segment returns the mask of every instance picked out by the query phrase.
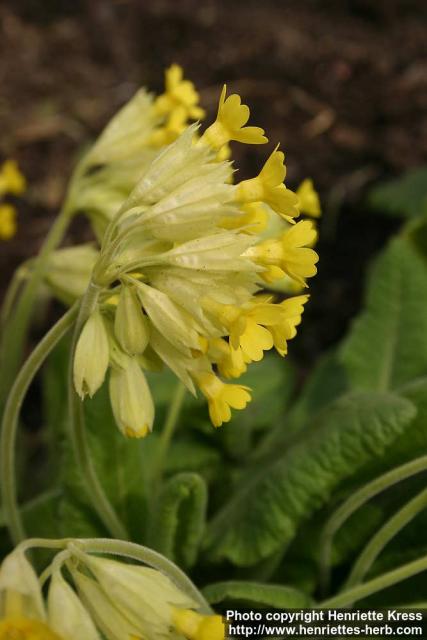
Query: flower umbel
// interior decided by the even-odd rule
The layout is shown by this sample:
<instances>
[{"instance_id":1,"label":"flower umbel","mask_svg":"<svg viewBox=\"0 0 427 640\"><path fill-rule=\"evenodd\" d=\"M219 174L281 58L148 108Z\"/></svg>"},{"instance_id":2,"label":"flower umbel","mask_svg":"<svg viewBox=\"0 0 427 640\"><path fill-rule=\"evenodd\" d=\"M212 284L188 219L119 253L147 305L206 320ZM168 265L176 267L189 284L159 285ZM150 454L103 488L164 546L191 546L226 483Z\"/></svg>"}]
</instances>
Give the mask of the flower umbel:
<instances>
[{"instance_id":1,"label":"flower umbel","mask_svg":"<svg viewBox=\"0 0 427 640\"><path fill-rule=\"evenodd\" d=\"M291 308L270 297L267 301L259 295L263 281L269 282L287 275L299 284L316 273L317 254L310 247L316 235L311 222L303 221L286 228L266 241L260 237L271 215L291 221L299 215L298 196L282 184L286 174L283 153L275 148L257 177L232 186L233 167L229 161L218 161L217 150L231 140L252 144L266 142L263 130L257 127L245 127L250 111L237 95L226 97L223 89L216 120L198 140L197 125L186 126L177 139L162 149L143 169L139 179L112 219L104 235L99 257L93 269L91 288L97 291L92 312L83 329L77 345L74 368L76 390L81 396L96 393L110 367L110 397L117 424L124 435L142 438L152 430L154 418L154 406L143 370L158 370L162 364L170 368L193 394L199 389L207 399L211 421L217 427L231 419L231 409L242 410L252 398L247 386L223 383L218 374L228 378L240 376L251 362L261 360L265 351L274 348L283 356L300 320L305 296ZM173 67L167 73L167 92L153 104L156 112L170 116L185 108L187 117L194 117L197 97L191 84L182 79L182 72Z\"/></svg>"},{"instance_id":2,"label":"flower umbel","mask_svg":"<svg viewBox=\"0 0 427 640\"><path fill-rule=\"evenodd\" d=\"M43 597L39 579L20 547L7 556L0 569L0 640L100 640L104 637L108 640L142 640L146 638L161 638L175 640L178 635L189 640L224 640L225 632L221 617L216 615L205 615L200 612L200 604L185 592L168 577L156 569L139 564L131 564L99 557L81 550L79 540L66 540L62 551L56 555L44 574L49 583L46 603ZM68 579L63 578L66 569Z\"/></svg>"}]
</instances>

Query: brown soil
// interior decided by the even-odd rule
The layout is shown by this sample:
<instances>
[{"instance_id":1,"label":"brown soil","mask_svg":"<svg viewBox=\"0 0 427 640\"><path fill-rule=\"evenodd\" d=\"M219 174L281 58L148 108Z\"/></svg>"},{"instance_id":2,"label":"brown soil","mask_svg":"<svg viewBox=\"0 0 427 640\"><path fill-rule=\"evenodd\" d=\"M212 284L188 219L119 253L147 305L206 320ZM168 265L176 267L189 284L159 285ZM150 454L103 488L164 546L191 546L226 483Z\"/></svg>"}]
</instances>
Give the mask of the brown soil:
<instances>
[{"instance_id":1,"label":"brown soil","mask_svg":"<svg viewBox=\"0 0 427 640\"><path fill-rule=\"evenodd\" d=\"M232 90L241 93L252 108L253 122L266 128L273 143L280 140L287 155L289 185L296 185L304 176L312 176L321 193L326 210L323 239L320 245L321 270L313 291L311 321L297 350L308 359L340 336L359 303L362 274L369 258L382 245L393 226L363 209L365 188L374 181L421 164L427 155L427 4L422 0L281 0L233 0L228 2L192 0L79 0L44 0L2 0L0 11L0 156L18 158L31 187L19 207L19 233L13 241L1 244L0 286L2 291L16 264L35 253L58 208L76 154L93 138L114 111L142 84L158 91L162 88L163 68L176 60L200 89L202 102L213 114L222 82L227 82ZM253 174L265 158L265 148L236 148L237 162L243 174ZM85 236L82 221L73 228L72 239Z\"/></svg>"}]
</instances>

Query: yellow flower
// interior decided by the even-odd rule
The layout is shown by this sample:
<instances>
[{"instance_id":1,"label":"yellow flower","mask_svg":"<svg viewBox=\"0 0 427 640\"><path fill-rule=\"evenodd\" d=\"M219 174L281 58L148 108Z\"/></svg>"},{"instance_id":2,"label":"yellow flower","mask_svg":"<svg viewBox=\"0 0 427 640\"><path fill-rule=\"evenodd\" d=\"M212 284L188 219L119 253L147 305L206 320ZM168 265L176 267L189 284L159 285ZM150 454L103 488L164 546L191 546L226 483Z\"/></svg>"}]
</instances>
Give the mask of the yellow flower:
<instances>
[{"instance_id":1,"label":"yellow flower","mask_svg":"<svg viewBox=\"0 0 427 640\"><path fill-rule=\"evenodd\" d=\"M15 235L17 227L16 222L16 211L14 207L9 204L0 204L0 239L5 240L9 240Z\"/></svg>"},{"instance_id":2,"label":"yellow flower","mask_svg":"<svg viewBox=\"0 0 427 640\"><path fill-rule=\"evenodd\" d=\"M293 219L299 215L298 203L299 201L297 195L286 187L283 183L286 175L286 167L284 163L285 154L276 148L267 160L259 175L257 177L243 181L237 186L235 197L237 201L242 203L263 202L267 204L277 213L289 222L293 222Z\"/></svg>"},{"instance_id":3,"label":"yellow flower","mask_svg":"<svg viewBox=\"0 0 427 640\"><path fill-rule=\"evenodd\" d=\"M280 322L272 324L268 328L272 335L274 343L274 347L281 356L287 355L287 341L296 336L296 327L301 323L301 319L304 309L304 305L309 299L309 295L302 295L289 298L278 305L282 312Z\"/></svg>"},{"instance_id":4,"label":"yellow flower","mask_svg":"<svg viewBox=\"0 0 427 640\"><path fill-rule=\"evenodd\" d=\"M173 615L173 622L177 632L190 640L223 640L225 637L225 626L221 615L202 615L194 611L186 609L175 609Z\"/></svg>"},{"instance_id":5,"label":"yellow flower","mask_svg":"<svg viewBox=\"0 0 427 640\"><path fill-rule=\"evenodd\" d=\"M286 188L284 154L276 148L270 155L258 176L237 186L231 185L234 168L230 162L219 161L218 154L227 151L230 140L259 144L267 141L261 128L245 126L250 114L238 95L226 96L226 88L222 91L216 120L197 141L197 124L186 125L196 98L178 66L168 70L166 94L157 103L156 123L161 127L150 140L152 144L166 145L159 154L151 149L134 188L110 217L111 221L92 272L92 283L99 288L98 308L107 330L108 349L100 349L107 341L100 340L91 347L89 332L83 348L77 349L76 384L77 391L96 391L110 367L110 398L118 427L127 436L142 437L152 430L155 410L143 372L164 365L176 375L191 393L196 394L197 385L207 398L212 422L216 427L231 419L231 408L243 409L250 399L247 387L228 385L219 379L239 377L251 362L261 360L266 351L274 347L283 354L303 311L259 297L261 280L269 282L286 278L305 287L305 280L316 272L317 255L310 247L317 236L312 223L306 221L290 226L281 216L292 222L298 212L298 196ZM103 357L91 358L95 347Z\"/></svg>"},{"instance_id":6,"label":"yellow flower","mask_svg":"<svg viewBox=\"0 0 427 640\"><path fill-rule=\"evenodd\" d=\"M151 135L148 140L148 144L154 147L161 147L172 143L185 129L187 125L188 115L184 107L176 107L168 116L164 126L157 128Z\"/></svg>"},{"instance_id":7,"label":"yellow flower","mask_svg":"<svg viewBox=\"0 0 427 640\"><path fill-rule=\"evenodd\" d=\"M267 228L269 215L268 212L261 202L254 203L249 203L241 206L241 215L235 216L225 216L220 222L221 227L229 230L236 229L240 229L242 233L246 233L252 235L257 235L262 233Z\"/></svg>"},{"instance_id":8,"label":"yellow flower","mask_svg":"<svg viewBox=\"0 0 427 640\"><path fill-rule=\"evenodd\" d=\"M165 71L165 81L166 89L165 93L157 98L154 104L156 112L160 115L166 115L174 111L178 107L184 107L187 117L197 120L203 118L205 114L204 110L198 106L199 99L199 95L191 81L183 79L183 70L181 66L174 64Z\"/></svg>"},{"instance_id":9,"label":"yellow flower","mask_svg":"<svg viewBox=\"0 0 427 640\"><path fill-rule=\"evenodd\" d=\"M25 178L19 169L17 163L13 160L6 160L0 168L0 196L9 193L15 195L19 195L24 192L26 186L26 182Z\"/></svg>"},{"instance_id":10,"label":"yellow flower","mask_svg":"<svg viewBox=\"0 0 427 640\"><path fill-rule=\"evenodd\" d=\"M313 244L317 236L314 224L310 221L304 220L291 227L278 239L273 238L263 241L258 245L247 250L246 255L250 256L256 263L265 267L265 271L260 274L266 282L270 282L282 278L285 274L306 287L305 279L314 276L317 272L316 264L318 260L318 254L309 247Z\"/></svg>"},{"instance_id":11,"label":"yellow flower","mask_svg":"<svg viewBox=\"0 0 427 640\"><path fill-rule=\"evenodd\" d=\"M231 344L222 338L214 338L209 341L209 347L208 354L210 358L217 366L219 373L226 378L237 378L247 371L247 363L244 358L243 352L241 348L234 349Z\"/></svg>"},{"instance_id":12,"label":"yellow flower","mask_svg":"<svg viewBox=\"0 0 427 640\"><path fill-rule=\"evenodd\" d=\"M220 426L231 419L231 408L239 410L244 409L251 398L248 387L242 385L228 384L223 383L213 372L202 372L194 375L197 383L201 391L208 401L209 412L212 424L216 427Z\"/></svg>"},{"instance_id":13,"label":"yellow flower","mask_svg":"<svg viewBox=\"0 0 427 640\"><path fill-rule=\"evenodd\" d=\"M299 207L302 213L312 217L318 218L321 214L321 207L318 194L314 188L312 179L305 179L299 186L296 193L299 199Z\"/></svg>"},{"instance_id":14,"label":"yellow flower","mask_svg":"<svg viewBox=\"0 0 427 640\"><path fill-rule=\"evenodd\" d=\"M249 107L241 103L241 99L239 95L233 94L226 99L226 85L224 85L219 102L217 117L215 121L204 133L201 139L201 143L206 143L218 150L232 140L248 144L262 144L268 142L263 129L259 127L250 126L246 127L244 125L248 122L250 114Z\"/></svg>"},{"instance_id":15,"label":"yellow flower","mask_svg":"<svg viewBox=\"0 0 427 640\"><path fill-rule=\"evenodd\" d=\"M63 640L45 624L41 621L28 619L20 617L13 617L0 621L0 640Z\"/></svg>"}]
</instances>

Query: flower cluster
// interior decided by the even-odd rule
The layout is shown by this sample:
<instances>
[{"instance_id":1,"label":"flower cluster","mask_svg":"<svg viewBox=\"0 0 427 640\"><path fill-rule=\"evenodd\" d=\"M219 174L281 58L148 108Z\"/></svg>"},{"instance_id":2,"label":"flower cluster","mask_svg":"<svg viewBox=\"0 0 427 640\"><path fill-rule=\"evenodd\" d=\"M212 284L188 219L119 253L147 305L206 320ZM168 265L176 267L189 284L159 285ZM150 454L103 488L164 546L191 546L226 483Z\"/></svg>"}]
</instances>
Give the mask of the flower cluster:
<instances>
[{"instance_id":1,"label":"flower cluster","mask_svg":"<svg viewBox=\"0 0 427 640\"><path fill-rule=\"evenodd\" d=\"M204 116L204 112L198 104L199 97L192 82L183 78L183 69L177 65L173 65L165 72L165 92L156 98L144 89L140 89L126 105L114 116L88 153L82 159L75 183L69 195L71 209L83 212L90 217L96 235L100 241L110 220L134 187L145 167L149 165L162 147L174 141L185 129L192 120L201 120Z\"/></svg>"},{"instance_id":2,"label":"flower cluster","mask_svg":"<svg viewBox=\"0 0 427 640\"><path fill-rule=\"evenodd\" d=\"M26 187L26 182L15 161L11 160L6 160L0 168L0 199L8 194L17 196L23 193ZM4 202L0 202L0 240L8 240L14 236L16 232L16 209L12 204Z\"/></svg>"},{"instance_id":3,"label":"flower cluster","mask_svg":"<svg viewBox=\"0 0 427 640\"><path fill-rule=\"evenodd\" d=\"M216 119L200 136L198 124L186 125L188 119L202 116L193 84L182 79L182 71L174 65L167 73L167 93L153 101L144 122L164 122L145 137L143 145L135 134L136 104L132 100L106 129L90 154L100 162L122 153L128 144L139 149L131 161L141 172L128 196L114 202L116 211L108 215L110 222L103 230L100 254L94 266L85 303L86 317L74 353L74 385L81 399L98 391L110 369L109 385L112 407L119 429L129 437L143 437L153 429L154 406L143 370L157 370L166 364L193 394L198 390L207 398L211 421L215 427L231 419L231 409L244 409L251 398L250 389L242 385L226 383L223 379L238 378L251 362L262 360L265 351L274 348L283 356L287 352L287 341L294 337L308 295L300 295L282 300L260 293L267 282L269 287L285 277L303 289L307 279L316 273L317 254L312 248L317 236L313 221L296 221L302 209L314 216L321 212L310 182L303 183L297 195L284 184L286 169L283 154L276 146L257 177L233 185L233 164L221 159L231 140L253 145L267 142L263 129L247 125L250 113L237 94L226 97L226 87L222 90ZM181 124L172 131L174 140L152 155L153 133L163 144L170 141L171 117L178 113ZM279 220L272 233L266 234L272 218ZM116 176L126 174L124 163ZM111 159L105 170L110 171L114 163ZM150 100L145 94L137 100Z\"/></svg>"},{"instance_id":4,"label":"flower cluster","mask_svg":"<svg viewBox=\"0 0 427 640\"><path fill-rule=\"evenodd\" d=\"M186 638L190 640L223 640L225 634L223 621L219 615L204 615L198 611L200 604L177 586L166 576L158 570L142 565L124 563L84 552L79 547L79 541L68 543L67 547L56 556L40 579L19 546L3 562L0 572L0 640L102 640L140 640L148 638ZM49 585L46 604L43 597L42 584L49 579Z\"/></svg>"}]
</instances>

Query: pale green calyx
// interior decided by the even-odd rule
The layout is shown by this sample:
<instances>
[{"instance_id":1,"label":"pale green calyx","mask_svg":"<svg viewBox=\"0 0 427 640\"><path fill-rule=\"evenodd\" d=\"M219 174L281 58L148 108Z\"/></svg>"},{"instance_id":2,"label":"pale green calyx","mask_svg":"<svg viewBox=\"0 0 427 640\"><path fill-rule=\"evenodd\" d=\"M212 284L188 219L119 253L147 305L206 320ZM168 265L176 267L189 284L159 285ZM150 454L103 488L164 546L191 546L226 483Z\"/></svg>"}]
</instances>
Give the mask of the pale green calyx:
<instances>
[{"instance_id":1,"label":"pale green calyx","mask_svg":"<svg viewBox=\"0 0 427 640\"><path fill-rule=\"evenodd\" d=\"M142 354L147 346L149 339L149 322L147 317L143 312L135 291L134 287L123 285L120 294L115 316L114 329L116 337L122 349L130 355Z\"/></svg>"},{"instance_id":2,"label":"pale green calyx","mask_svg":"<svg viewBox=\"0 0 427 640\"><path fill-rule=\"evenodd\" d=\"M99 309L95 309L88 318L84 325L78 340L75 352L73 370L75 388L79 396L83 399L87 393L91 398L96 391L100 388L104 380L109 363L109 347L107 331L104 321Z\"/></svg>"},{"instance_id":3,"label":"pale green calyx","mask_svg":"<svg viewBox=\"0 0 427 640\"><path fill-rule=\"evenodd\" d=\"M152 430L154 418L154 403L146 379L136 358L127 357L126 366L114 366L111 370L109 387L110 399L114 416L117 424L122 433L128 437L144 437Z\"/></svg>"}]
</instances>

